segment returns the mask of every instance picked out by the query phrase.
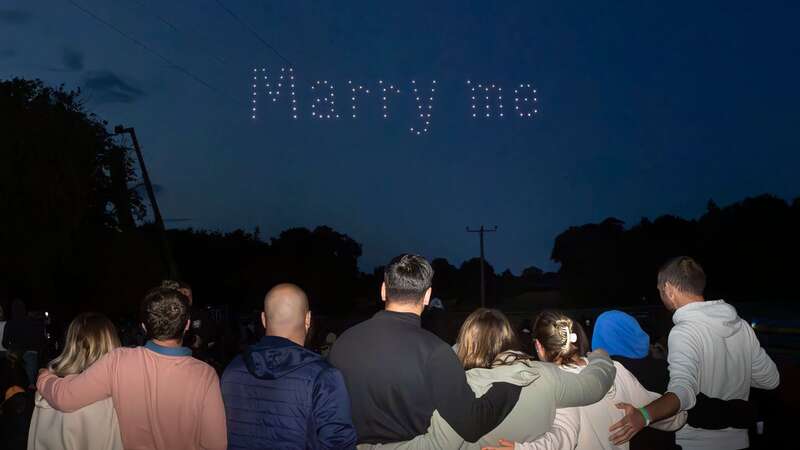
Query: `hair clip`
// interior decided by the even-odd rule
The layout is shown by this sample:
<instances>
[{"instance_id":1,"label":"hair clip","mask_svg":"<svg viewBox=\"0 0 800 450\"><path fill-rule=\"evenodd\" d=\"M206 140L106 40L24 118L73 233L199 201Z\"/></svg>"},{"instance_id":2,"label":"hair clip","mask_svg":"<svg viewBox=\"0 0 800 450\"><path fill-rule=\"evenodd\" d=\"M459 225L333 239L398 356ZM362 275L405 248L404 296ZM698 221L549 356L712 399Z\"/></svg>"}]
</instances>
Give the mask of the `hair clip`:
<instances>
[{"instance_id":1,"label":"hair clip","mask_svg":"<svg viewBox=\"0 0 800 450\"><path fill-rule=\"evenodd\" d=\"M569 336L569 341L572 343L576 343L577 341L577 334L575 333L570 333Z\"/></svg>"}]
</instances>

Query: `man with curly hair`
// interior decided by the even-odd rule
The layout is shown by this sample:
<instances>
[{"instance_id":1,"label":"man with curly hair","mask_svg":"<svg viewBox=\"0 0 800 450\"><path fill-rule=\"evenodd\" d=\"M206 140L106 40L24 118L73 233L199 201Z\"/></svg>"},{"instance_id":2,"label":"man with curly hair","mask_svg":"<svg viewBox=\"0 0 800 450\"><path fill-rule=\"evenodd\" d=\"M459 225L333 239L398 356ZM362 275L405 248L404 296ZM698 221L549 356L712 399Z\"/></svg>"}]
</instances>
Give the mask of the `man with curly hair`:
<instances>
[{"instance_id":1,"label":"man with curly hair","mask_svg":"<svg viewBox=\"0 0 800 450\"><path fill-rule=\"evenodd\" d=\"M70 412L111 396L119 421L121 437L125 448L178 449L225 449L227 445L226 421L219 380L213 368L191 356L191 350L182 346L182 339L189 326L189 299L177 289L158 287L147 293L141 305L142 325L149 337L145 346L133 348L119 348L107 354L81 374L60 378L47 370L41 370L36 389L55 408L64 412Z\"/></svg>"}]
</instances>

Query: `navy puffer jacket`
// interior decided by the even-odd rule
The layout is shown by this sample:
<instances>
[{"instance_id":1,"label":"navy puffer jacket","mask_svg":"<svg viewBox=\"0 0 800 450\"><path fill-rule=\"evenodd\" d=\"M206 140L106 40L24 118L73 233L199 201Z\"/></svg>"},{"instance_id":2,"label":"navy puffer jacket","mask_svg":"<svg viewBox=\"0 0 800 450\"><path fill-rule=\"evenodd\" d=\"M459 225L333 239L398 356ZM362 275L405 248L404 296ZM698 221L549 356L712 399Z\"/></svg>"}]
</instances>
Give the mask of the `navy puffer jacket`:
<instances>
[{"instance_id":1,"label":"navy puffer jacket","mask_svg":"<svg viewBox=\"0 0 800 450\"><path fill-rule=\"evenodd\" d=\"M357 438L351 417L350 402L341 373L319 355L298 345L287 339L275 336L266 336L258 343L233 360L222 376L222 391L226 411L229 449L351 449L355 447Z\"/></svg>"}]
</instances>

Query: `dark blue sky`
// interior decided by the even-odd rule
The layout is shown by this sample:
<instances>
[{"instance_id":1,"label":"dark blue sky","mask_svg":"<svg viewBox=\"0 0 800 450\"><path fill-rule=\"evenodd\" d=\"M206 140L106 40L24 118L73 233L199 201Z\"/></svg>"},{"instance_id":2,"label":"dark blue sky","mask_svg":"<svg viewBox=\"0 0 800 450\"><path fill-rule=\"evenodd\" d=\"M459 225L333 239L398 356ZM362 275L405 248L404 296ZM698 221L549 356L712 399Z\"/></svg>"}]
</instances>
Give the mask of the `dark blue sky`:
<instances>
[{"instance_id":1,"label":"dark blue sky","mask_svg":"<svg viewBox=\"0 0 800 450\"><path fill-rule=\"evenodd\" d=\"M280 67L286 65L211 0L133 1L73 0L211 84L215 93L85 14L65 0L5 0L0 6L0 77L22 76L84 89L88 107L110 122L136 126L154 182L163 186L159 200L166 218L192 218L172 225L227 229L261 227L263 236L273 236L287 227L327 224L363 243L362 268L368 269L405 250L446 257L456 264L477 253L477 237L464 231L464 226L499 225L500 231L487 237L487 256L497 269L519 270L530 265L553 269L549 256L554 237L568 227L615 216L631 225L643 217L669 213L692 217L701 214L710 197L722 204L767 191L789 199L798 195L800 75L800 5L796 2L496 2L254 1L222 1L296 65L299 95L308 96L305 81L320 79L374 83L380 78L397 82L437 79L441 85L430 136L412 137L403 118L382 123L378 118L319 124L305 116L295 123L277 114L252 122L248 115L250 70L255 66ZM533 83L537 88L542 112L534 121L472 121L465 80Z\"/></svg>"}]
</instances>

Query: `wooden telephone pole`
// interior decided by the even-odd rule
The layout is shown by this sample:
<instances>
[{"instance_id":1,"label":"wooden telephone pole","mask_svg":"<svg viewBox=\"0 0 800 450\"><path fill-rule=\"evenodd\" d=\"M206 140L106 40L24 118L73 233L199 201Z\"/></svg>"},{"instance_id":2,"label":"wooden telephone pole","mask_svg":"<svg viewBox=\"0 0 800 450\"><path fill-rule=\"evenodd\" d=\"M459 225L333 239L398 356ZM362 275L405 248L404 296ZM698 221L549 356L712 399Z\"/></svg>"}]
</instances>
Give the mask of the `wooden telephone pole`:
<instances>
[{"instance_id":1,"label":"wooden telephone pole","mask_svg":"<svg viewBox=\"0 0 800 450\"><path fill-rule=\"evenodd\" d=\"M126 128L121 125L117 125L114 130L116 134L122 134L126 133L130 135L139 164L141 174L153 212L155 224L158 230L161 239L162 247L162 256L167 266L169 274L169 278L177 279L178 275L176 266L167 237L164 223L149 176L134 128L130 127Z\"/></svg>"},{"instance_id":2,"label":"wooden telephone pole","mask_svg":"<svg viewBox=\"0 0 800 450\"><path fill-rule=\"evenodd\" d=\"M482 224L479 229L470 229L468 226L466 229L467 232L475 233L479 233L480 249L480 278L481 300L481 307L485 307L486 302L485 299L486 294L485 291L485 281L484 266L485 262L484 245L484 233L492 232L496 232L498 228L496 225L491 228L485 228Z\"/></svg>"}]
</instances>

